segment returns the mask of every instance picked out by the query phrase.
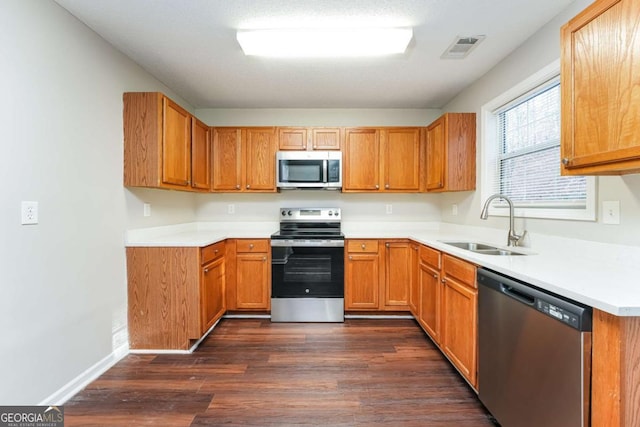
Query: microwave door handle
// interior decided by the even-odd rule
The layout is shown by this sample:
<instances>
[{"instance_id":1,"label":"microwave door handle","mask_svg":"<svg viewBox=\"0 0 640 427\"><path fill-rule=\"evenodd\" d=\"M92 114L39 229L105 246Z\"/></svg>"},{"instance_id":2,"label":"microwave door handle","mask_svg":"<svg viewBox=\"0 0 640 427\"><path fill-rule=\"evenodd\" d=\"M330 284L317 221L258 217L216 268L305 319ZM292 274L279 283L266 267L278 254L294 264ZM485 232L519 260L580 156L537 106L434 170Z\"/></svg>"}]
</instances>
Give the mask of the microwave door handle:
<instances>
[{"instance_id":1,"label":"microwave door handle","mask_svg":"<svg viewBox=\"0 0 640 427\"><path fill-rule=\"evenodd\" d=\"M327 183L328 181L328 159L327 161L326 159L322 161L323 163L322 171L323 173L322 181L323 183Z\"/></svg>"}]
</instances>

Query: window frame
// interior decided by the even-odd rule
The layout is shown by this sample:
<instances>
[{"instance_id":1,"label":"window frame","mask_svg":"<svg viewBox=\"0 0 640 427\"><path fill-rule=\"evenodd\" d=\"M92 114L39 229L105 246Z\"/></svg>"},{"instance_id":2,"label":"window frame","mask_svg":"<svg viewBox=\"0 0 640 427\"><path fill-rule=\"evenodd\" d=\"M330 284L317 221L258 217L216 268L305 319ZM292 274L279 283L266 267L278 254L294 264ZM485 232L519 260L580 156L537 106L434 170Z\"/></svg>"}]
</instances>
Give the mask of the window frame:
<instances>
[{"instance_id":1,"label":"window frame","mask_svg":"<svg viewBox=\"0 0 640 427\"><path fill-rule=\"evenodd\" d=\"M498 135L498 117L496 111L558 77L560 73L560 60L558 59L544 68L485 104L481 108L481 124L482 128L480 157L483 165L481 177L481 193L482 203L493 194L493 190L499 188L495 181L499 180L497 163L500 147L500 143ZM559 208L547 207L515 207L514 212L515 216L526 218L553 219L584 221L596 221L597 205L597 178L592 176L586 176L586 205L585 209L564 207ZM488 212L489 216L509 216L508 204L504 203L499 205L491 205ZM558 156L558 168L560 168L560 160Z\"/></svg>"}]
</instances>

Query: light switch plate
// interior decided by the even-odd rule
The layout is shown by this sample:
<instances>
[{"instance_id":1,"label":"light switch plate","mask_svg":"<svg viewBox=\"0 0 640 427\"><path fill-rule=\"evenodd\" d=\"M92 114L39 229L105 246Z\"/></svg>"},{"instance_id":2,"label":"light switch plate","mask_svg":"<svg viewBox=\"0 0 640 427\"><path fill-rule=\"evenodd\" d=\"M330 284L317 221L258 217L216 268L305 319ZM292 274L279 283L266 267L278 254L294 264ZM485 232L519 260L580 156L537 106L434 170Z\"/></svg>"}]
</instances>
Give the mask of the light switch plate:
<instances>
[{"instance_id":1,"label":"light switch plate","mask_svg":"<svg viewBox=\"0 0 640 427\"><path fill-rule=\"evenodd\" d=\"M602 206L602 222L605 224L620 224L620 201L603 201Z\"/></svg>"}]
</instances>

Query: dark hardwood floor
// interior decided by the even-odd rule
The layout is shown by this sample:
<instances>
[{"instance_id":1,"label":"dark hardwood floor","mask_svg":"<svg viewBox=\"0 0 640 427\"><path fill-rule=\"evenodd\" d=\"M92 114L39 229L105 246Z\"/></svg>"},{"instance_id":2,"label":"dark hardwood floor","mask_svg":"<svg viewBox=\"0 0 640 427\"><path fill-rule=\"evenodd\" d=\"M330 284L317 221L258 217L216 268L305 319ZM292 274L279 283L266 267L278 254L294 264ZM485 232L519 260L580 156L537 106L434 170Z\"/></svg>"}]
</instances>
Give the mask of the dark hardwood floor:
<instances>
[{"instance_id":1,"label":"dark hardwood floor","mask_svg":"<svg viewBox=\"0 0 640 427\"><path fill-rule=\"evenodd\" d=\"M489 416L472 391L444 358L413 320L348 320L343 324L303 324L271 323L266 319L224 319L192 355L129 355L64 405L66 426L108 425L213 426L219 425L260 426L492 426Z\"/></svg>"}]
</instances>

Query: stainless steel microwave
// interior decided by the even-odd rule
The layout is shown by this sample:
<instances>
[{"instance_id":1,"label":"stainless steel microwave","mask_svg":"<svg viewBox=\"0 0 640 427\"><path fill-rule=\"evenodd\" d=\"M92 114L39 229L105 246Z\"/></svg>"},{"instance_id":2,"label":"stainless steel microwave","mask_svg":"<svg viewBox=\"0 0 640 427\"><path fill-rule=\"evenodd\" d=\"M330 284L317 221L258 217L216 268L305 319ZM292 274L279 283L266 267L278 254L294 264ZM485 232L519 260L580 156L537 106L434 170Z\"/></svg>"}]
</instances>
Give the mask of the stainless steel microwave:
<instances>
[{"instance_id":1,"label":"stainless steel microwave","mask_svg":"<svg viewBox=\"0 0 640 427\"><path fill-rule=\"evenodd\" d=\"M279 189L318 189L339 190L342 186L342 153L338 151L278 151L276 157L276 165L277 185Z\"/></svg>"}]
</instances>

